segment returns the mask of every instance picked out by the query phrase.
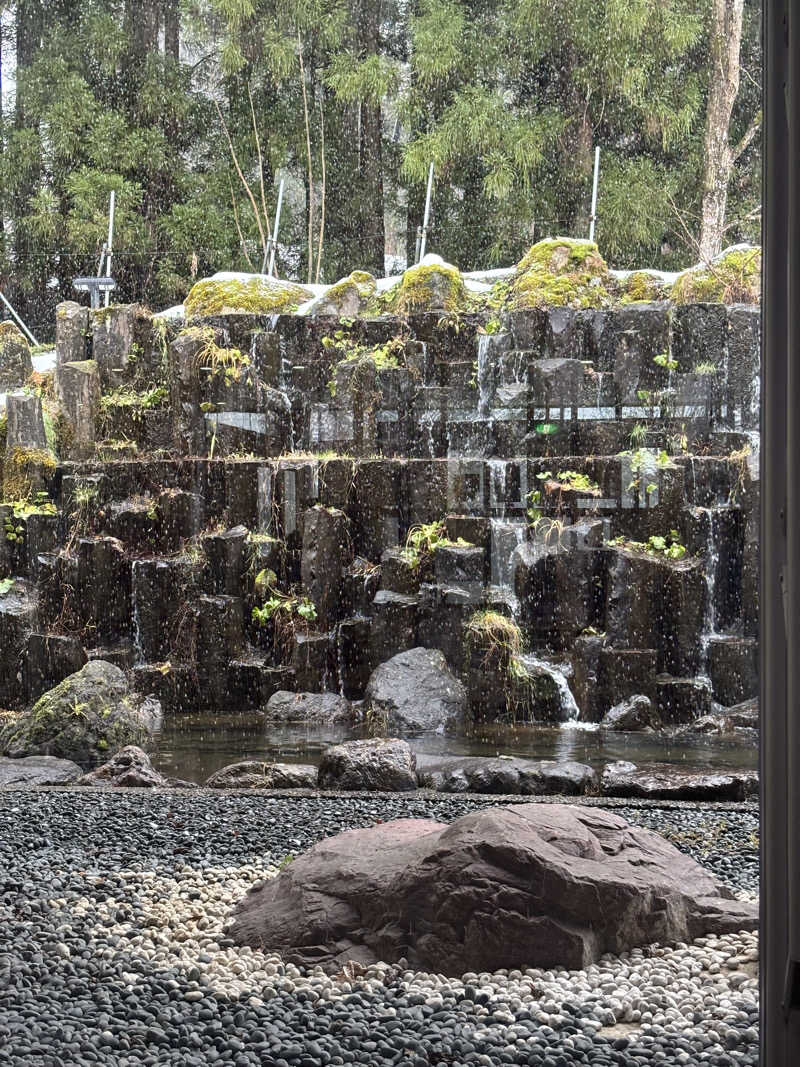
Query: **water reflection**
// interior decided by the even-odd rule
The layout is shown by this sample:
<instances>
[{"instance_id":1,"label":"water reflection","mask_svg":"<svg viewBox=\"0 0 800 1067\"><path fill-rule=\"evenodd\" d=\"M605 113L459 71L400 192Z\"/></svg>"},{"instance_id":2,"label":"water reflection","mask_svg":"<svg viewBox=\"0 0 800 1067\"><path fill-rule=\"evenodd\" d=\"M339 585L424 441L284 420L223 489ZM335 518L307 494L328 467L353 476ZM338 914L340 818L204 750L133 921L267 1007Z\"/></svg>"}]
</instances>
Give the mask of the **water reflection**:
<instances>
[{"instance_id":1,"label":"water reflection","mask_svg":"<svg viewBox=\"0 0 800 1067\"><path fill-rule=\"evenodd\" d=\"M599 768L611 760L624 759L640 765L664 762L701 771L756 769L757 746L742 744L741 739L671 737L660 734L619 733L569 723L559 728L525 725L482 724L469 733L455 736L427 735L409 739L415 752L428 755L513 755L524 758L573 760ZM222 767L244 759L260 759L292 763L317 763L323 749L328 745L366 735L366 727L287 725L268 723L257 713L174 715L166 718L161 732L154 740L153 763L162 774L200 783Z\"/></svg>"}]
</instances>

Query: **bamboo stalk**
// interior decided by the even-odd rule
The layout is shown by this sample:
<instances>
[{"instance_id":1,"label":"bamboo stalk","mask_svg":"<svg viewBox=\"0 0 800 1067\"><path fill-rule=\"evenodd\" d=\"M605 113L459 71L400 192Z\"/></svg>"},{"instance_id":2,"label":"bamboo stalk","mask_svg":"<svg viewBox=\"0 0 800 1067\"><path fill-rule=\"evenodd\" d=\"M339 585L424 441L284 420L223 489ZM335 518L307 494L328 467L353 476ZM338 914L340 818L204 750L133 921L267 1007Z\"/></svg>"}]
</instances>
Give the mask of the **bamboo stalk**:
<instances>
[{"instance_id":1,"label":"bamboo stalk","mask_svg":"<svg viewBox=\"0 0 800 1067\"><path fill-rule=\"evenodd\" d=\"M304 111L308 168L309 195L308 200L308 263L307 282L311 284L313 269L313 209L314 205L313 192L313 178L310 133L309 117L301 37L298 29L297 37L298 43L298 51Z\"/></svg>"}]
</instances>

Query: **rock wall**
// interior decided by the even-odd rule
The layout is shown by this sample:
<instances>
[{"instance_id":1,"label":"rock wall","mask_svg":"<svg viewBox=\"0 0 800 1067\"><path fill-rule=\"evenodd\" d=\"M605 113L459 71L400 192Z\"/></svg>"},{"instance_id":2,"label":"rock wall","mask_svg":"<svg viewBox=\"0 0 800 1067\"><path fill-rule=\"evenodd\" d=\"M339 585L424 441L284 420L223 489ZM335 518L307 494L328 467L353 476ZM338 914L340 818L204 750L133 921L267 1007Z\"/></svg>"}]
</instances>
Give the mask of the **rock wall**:
<instances>
[{"instance_id":1,"label":"rock wall","mask_svg":"<svg viewBox=\"0 0 800 1067\"><path fill-rule=\"evenodd\" d=\"M45 462L37 402L9 395L9 424L21 438L7 441L0 512L0 704L20 707L89 658L104 658L132 671L138 688L156 694L168 709L262 706L275 690L332 691L360 700L373 667L408 647L439 648L471 690L474 718L598 719L628 695L646 694L667 726L690 723L719 703L729 707L753 695L756 689L759 309L744 305L633 303L608 309L532 308L501 313L425 311L352 320L328 316L225 314L186 322L159 318L135 305L82 314L72 306L60 308L55 386L60 424L58 462ZM511 619L522 642L506 656L466 640L469 625L485 615ZM27 480L21 496L14 478L22 461Z\"/></svg>"}]
</instances>

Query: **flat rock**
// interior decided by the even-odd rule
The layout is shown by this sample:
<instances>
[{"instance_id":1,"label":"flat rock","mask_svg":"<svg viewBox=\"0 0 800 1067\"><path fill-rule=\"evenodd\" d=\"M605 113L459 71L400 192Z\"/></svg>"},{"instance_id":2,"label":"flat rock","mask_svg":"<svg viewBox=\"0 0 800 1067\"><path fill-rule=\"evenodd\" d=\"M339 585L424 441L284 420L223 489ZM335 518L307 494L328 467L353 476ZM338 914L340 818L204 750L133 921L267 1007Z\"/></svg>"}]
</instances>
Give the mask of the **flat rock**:
<instances>
[{"instance_id":1,"label":"flat rock","mask_svg":"<svg viewBox=\"0 0 800 1067\"><path fill-rule=\"evenodd\" d=\"M14 759L0 756L0 788L15 786L63 785L76 782L83 773L79 765L71 761L50 756L37 755Z\"/></svg>"},{"instance_id":2,"label":"flat rock","mask_svg":"<svg viewBox=\"0 0 800 1067\"><path fill-rule=\"evenodd\" d=\"M597 791L597 774L590 766L571 761L532 760L519 758L461 757L436 758L417 755L417 778L420 786L450 793L469 792L508 795L581 795Z\"/></svg>"},{"instance_id":3,"label":"flat rock","mask_svg":"<svg viewBox=\"0 0 800 1067\"><path fill-rule=\"evenodd\" d=\"M78 785L95 786L136 787L164 787L170 784L152 765L149 757L139 746L129 745L119 750L109 761L80 778Z\"/></svg>"},{"instance_id":4,"label":"flat rock","mask_svg":"<svg viewBox=\"0 0 800 1067\"><path fill-rule=\"evenodd\" d=\"M428 820L398 820L325 838L274 878L253 887L236 908L229 933L236 943L280 953L287 962L336 971L349 959L365 964L407 958L410 967L452 976L504 968L548 967L585 968L606 952L619 954L639 945L688 941L701 935L756 928L758 904L738 901L701 866L652 831L632 826L619 816L594 808L536 803L494 808L468 814L447 826Z\"/></svg>"},{"instance_id":5,"label":"flat rock","mask_svg":"<svg viewBox=\"0 0 800 1067\"><path fill-rule=\"evenodd\" d=\"M416 758L406 741L394 738L390 739L376 738L351 741L330 747L323 752L319 767L318 784L320 788L356 791L369 790L390 792L415 790L417 786L416 771Z\"/></svg>"},{"instance_id":6,"label":"flat rock","mask_svg":"<svg viewBox=\"0 0 800 1067\"><path fill-rule=\"evenodd\" d=\"M365 693L365 699L375 715L383 721L387 732L410 735L426 732L443 732L447 729L456 729L463 724L467 706L467 694L464 685L452 674L442 651L416 647L399 653L377 667L370 677Z\"/></svg>"},{"instance_id":7,"label":"flat rock","mask_svg":"<svg viewBox=\"0 0 800 1067\"><path fill-rule=\"evenodd\" d=\"M695 772L666 764L649 764L646 769L640 769L634 764L627 761L616 761L606 765L601 776L601 794L605 796L660 799L715 801L741 801L758 794L758 774L754 771L731 771L712 773Z\"/></svg>"},{"instance_id":8,"label":"flat rock","mask_svg":"<svg viewBox=\"0 0 800 1067\"><path fill-rule=\"evenodd\" d=\"M276 763L254 760L246 760L222 768L210 776L205 783L206 787L220 789L314 789L317 785L317 769L314 765Z\"/></svg>"},{"instance_id":9,"label":"flat rock","mask_svg":"<svg viewBox=\"0 0 800 1067\"><path fill-rule=\"evenodd\" d=\"M269 698L264 713L266 719L272 722L303 723L318 725L348 723L352 721L352 710L350 702L346 698L334 693L315 693L278 691Z\"/></svg>"}]
</instances>

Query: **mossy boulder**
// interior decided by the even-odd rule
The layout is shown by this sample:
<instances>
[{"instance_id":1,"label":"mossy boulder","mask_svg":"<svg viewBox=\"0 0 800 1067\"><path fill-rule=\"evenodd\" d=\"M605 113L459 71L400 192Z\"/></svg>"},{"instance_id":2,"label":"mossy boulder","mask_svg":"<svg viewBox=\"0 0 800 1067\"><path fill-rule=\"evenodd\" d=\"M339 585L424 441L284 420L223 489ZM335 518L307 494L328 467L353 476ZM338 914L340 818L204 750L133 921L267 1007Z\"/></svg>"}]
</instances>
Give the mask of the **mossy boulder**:
<instances>
[{"instance_id":1,"label":"mossy boulder","mask_svg":"<svg viewBox=\"0 0 800 1067\"><path fill-rule=\"evenodd\" d=\"M309 304L305 312L309 316L333 316L354 318L361 314L368 303L375 296L377 285L376 280L372 274L362 271L354 271L348 276L338 281L324 293Z\"/></svg>"},{"instance_id":2,"label":"mossy boulder","mask_svg":"<svg viewBox=\"0 0 800 1067\"><path fill-rule=\"evenodd\" d=\"M4 392L20 387L27 381L33 370L30 346L24 335L13 322L7 320L0 323L0 392Z\"/></svg>"},{"instance_id":3,"label":"mossy boulder","mask_svg":"<svg viewBox=\"0 0 800 1067\"><path fill-rule=\"evenodd\" d=\"M446 263L441 257L431 254L424 258L420 264L406 270L399 284L390 295L391 310L400 314L438 310L453 312L466 308L467 291L460 272L457 267Z\"/></svg>"},{"instance_id":4,"label":"mossy boulder","mask_svg":"<svg viewBox=\"0 0 800 1067\"><path fill-rule=\"evenodd\" d=\"M293 310L312 296L311 292L298 284L262 275L235 274L222 272L208 278L200 280L193 286L184 303L186 319L233 313L272 314Z\"/></svg>"},{"instance_id":5,"label":"mossy boulder","mask_svg":"<svg viewBox=\"0 0 800 1067\"><path fill-rule=\"evenodd\" d=\"M759 246L740 245L724 250L708 267L698 266L681 273L672 285L671 298L677 304L699 303L746 304L760 304L761 280L761 250Z\"/></svg>"},{"instance_id":6,"label":"mossy boulder","mask_svg":"<svg viewBox=\"0 0 800 1067\"><path fill-rule=\"evenodd\" d=\"M40 697L33 707L23 712L0 732L0 751L10 756L49 755L72 760L83 766L92 766L128 744L142 745L160 727L162 715L160 703L151 697L141 697L131 692L123 672L116 665L100 660L92 660L80 670Z\"/></svg>"},{"instance_id":7,"label":"mossy boulder","mask_svg":"<svg viewBox=\"0 0 800 1067\"><path fill-rule=\"evenodd\" d=\"M518 264L509 289L509 301L512 309L560 306L576 307L601 307L610 304L615 296L617 285L595 243L590 241L567 238L549 238L536 243Z\"/></svg>"},{"instance_id":8,"label":"mossy boulder","mask_svg":"<svg viewBox=\"0 0 800 1067\"><path fill-rule=\"evenodd\" d=\"M621 284L621 294L620 303L625 304L656 301L666 299L669 295L668 286L657 273L647 270L637 270L630 273Z\"/></svg>"}]
</instances>

